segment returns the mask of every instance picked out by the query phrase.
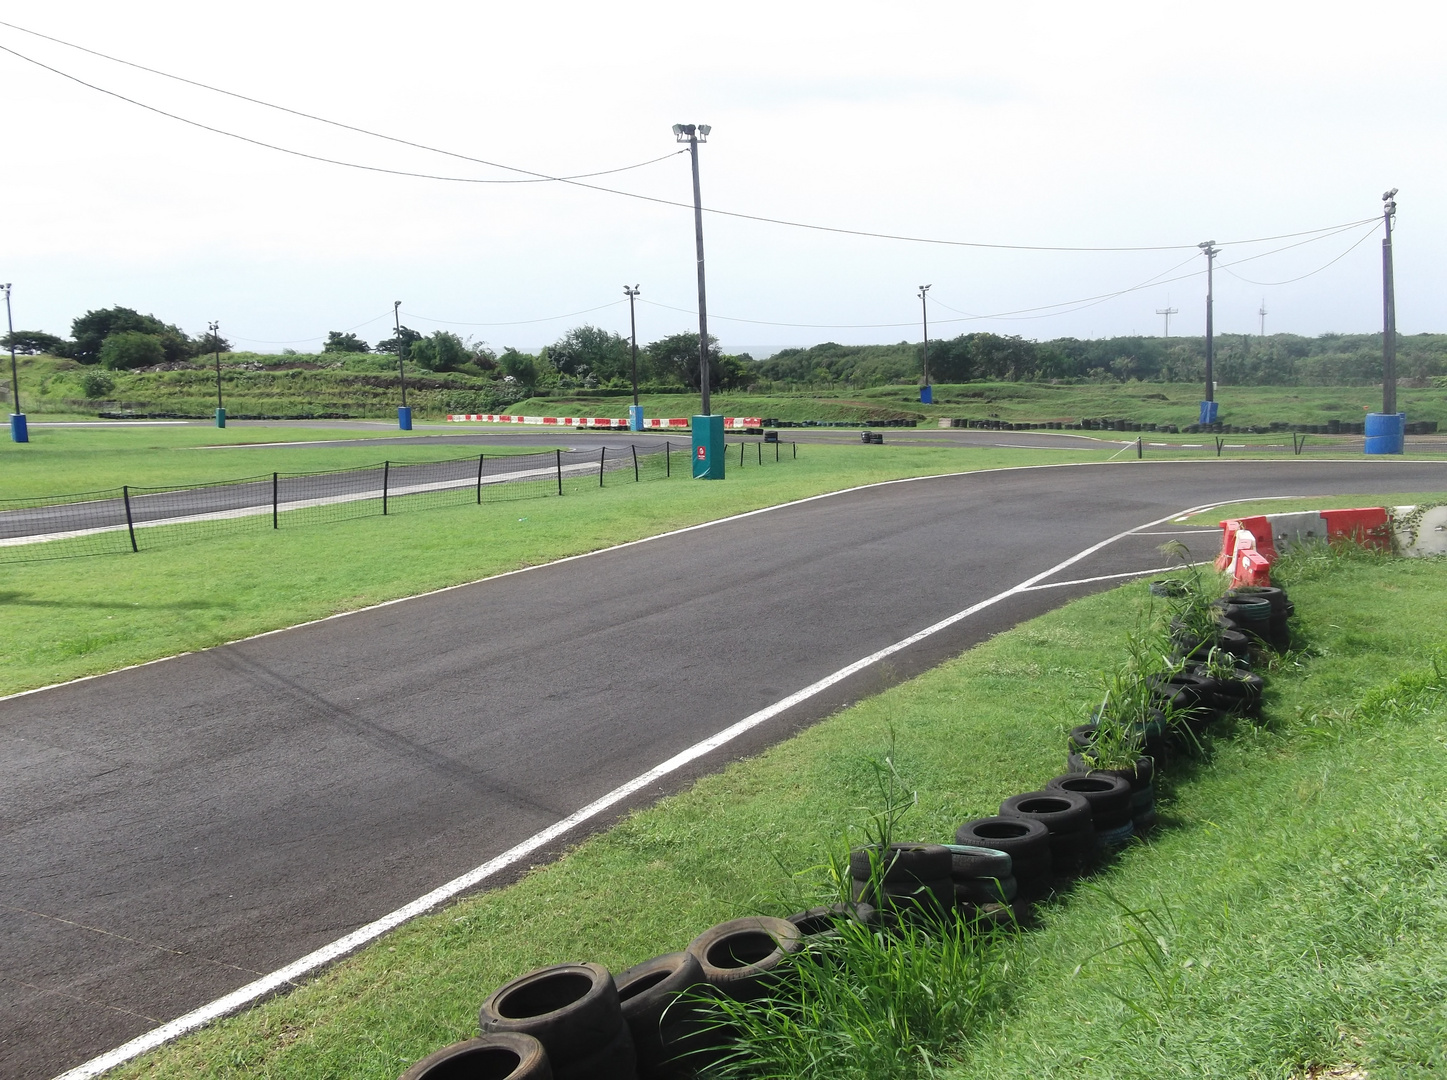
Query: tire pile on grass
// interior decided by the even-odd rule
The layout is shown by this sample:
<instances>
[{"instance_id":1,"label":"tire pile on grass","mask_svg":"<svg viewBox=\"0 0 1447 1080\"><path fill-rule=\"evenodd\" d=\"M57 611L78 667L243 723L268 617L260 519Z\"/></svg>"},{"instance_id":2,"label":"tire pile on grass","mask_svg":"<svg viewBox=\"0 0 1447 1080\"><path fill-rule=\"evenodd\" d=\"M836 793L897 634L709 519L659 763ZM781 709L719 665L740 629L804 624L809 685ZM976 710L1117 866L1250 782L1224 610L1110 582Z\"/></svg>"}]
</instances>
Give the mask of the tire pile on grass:
<instances>
[{"instance_id":1,"label":"tire pile on grass","mask_svg":"<svg viewBox=\"0 0 1447 1080\"><path fill-rule=\"evenodd\" d=\"M727 921L702 932L685 950L653 958L616 975L595 963L553 964L523 975L491 993L479 1011L479 1037L444 1048L409 1068L401 1080L682 1080L726 1058L738 1045L729 1017L782 989L793 957L850 923L887 935L903 928L961 919L982 933L1030 926L1034 905L1069 887L1127 845L1148 836L1156 826L1155 787L1160 770L1201 744L1212 724L1227 716L1258 717L1264 680L1252 667L1267 652L1288 649L1293 608L1282 588L1240 587L1213 601L1203 594L1200 581L1165 579L1150 586L1170 606L1169 661L1153 674L1126 667L1138 679L1111 684L1092 721L1070 731L1065 773L1000 803L999 814L964 822L949 844L886 841L852 850L848 860L849 900L779 919L760 915Z\"/></svg>"}]
</instances>

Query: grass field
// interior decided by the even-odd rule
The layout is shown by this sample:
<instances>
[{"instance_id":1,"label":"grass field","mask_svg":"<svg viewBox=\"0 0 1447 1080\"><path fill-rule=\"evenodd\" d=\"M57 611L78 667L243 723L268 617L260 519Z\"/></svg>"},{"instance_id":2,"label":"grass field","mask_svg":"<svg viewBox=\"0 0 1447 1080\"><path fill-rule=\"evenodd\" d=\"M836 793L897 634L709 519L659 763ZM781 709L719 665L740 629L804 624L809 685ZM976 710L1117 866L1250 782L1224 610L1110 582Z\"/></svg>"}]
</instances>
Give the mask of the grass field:
<instances>
[{"instance_id":1,"label":"grass field","mask_svg":"<svg viewBox=\"0 0 1447 1080\"><path fill-rule=\"evenodd\" d=\"M618 485L565 497L460 506L272 530L210 529L201 537L126 554L6 565L0 591L0 637L11 643L0 679L0 693L22 690L221 643L268 630L583 552L748 510L864 483L954 471L1104 459L1109 452L1084 448L1067 459L1052 451L813 445L801 449L797 460L731 469L723 483L695 484L688 480ZM164 429L159 450L134 450L134 471L151 462L157 476L175 477L177 457L205 452L181 450L165 440L194 438L186 429ZM364 447L354 452L374 461L383 455ZM94 451L99 460L127 450ZM138 437L149 444L151 428Z\"/></svg>"},{"instance_id":2,"label":"grass field","mask_svg":"<svg viewBox=\"0 0 1447 1080\"><path fill-rule=\"evenodd\" d=\"M898 1077L1301 1078L1311 1066L1362 1063L1372 1078L1438 1075L1447 1065L1447 799L1447 721L1441 665L1447 641L1447 578L1439 561L1364 559L1305 564L1292 581L1301 649L1271 674L1264 727L1241 722L1164 789L1160 834L1042 909L1040 928L1003 947L996 959L1001 992L987 1018L954 1042L947 1062L919 1059ZM912 839L945 840L957 824L1062 771L1065 728L1083 719L1096 697L1095 674L1114 661L1151 598L1139 583L1079 601L990 640L936 670L866 701L629 819L512 886L478 896L410 924L304 986L123 1068L124 1077L394 1078L410 1062L475 1030L477 1004L497 985L541 963L591 958L617 969L683 945L710 923L750 911L789 912L827 894L819 866L854 840L873 800L873 767L889 750L918 795L903 828Z\"/></svg>"},{"instance_id":3,"label":"grass field","mask_svg":"<svg viewBox=\"0 0 1447 1080\"><path fill-rule=\"evenodd\" d=\"M519 447L507 444L474 448L435 443L420 435L413 443L371 447L310 447L307 443L343 439L396 438L397 430L355 427L321 428L242 426L225 427L129 425L110 427L31 428L29 444L0 443L0 499L23 498L99 490L123 485L148 486L199 484L282 471L300 472L350 468L376 463L386 458L400 462L432 461L471 456L484 452L490 456L547 451L548 447Z\"/></svg>"},{"instance_id":4,"label":"grass field","mask_svg":"<svg viewBox=\"0 0 1447 1080\"><path fill-rule=\"evenodd\" d=\"M1385 496L1378 494L1345 494L1337 496L1269 499L1227 504L1178 520L1193 525L1214 524L1222 520L1253 515L1300 512L1315 510L1363 507L1417 505L1443 502L1447 495L1441 492L1417 492L1413 493L1397 493Z\"/></svg>"},{"instance_id":5,"label":"grass field","mask_svg":"<svg viewBox=\"0 0 1447 1080\"><path fill-rule=\"evenodd\" d=\"M726 415L863 422L899 418L931 423L943 416L1028 422L1106 418L1183 425L1196 421L1202 388L1195 383L1093 382L1059 385L1041 382L980 382L934 385L935 404L921 405L917 386L900 384L856 389L841 387L761 394L730 390L712 395L713 410ZM394 417L401 390L390 356L223 355L223 394L231 415ZM215 405L213 372L204 359L184 370L111 374L115 385L98 400L87 400L80 387L87 370L72 361L46 357L21 358L22 403L34 419L60 414L91 415L103 408L207 417ZM1381 409L1380 386L1221 386L1217 393L1223 423L1252 427L1272 422L1323 423L1331 419L1360 422L1365 412ZM409 401L418 419L441 419L448 413L488 412L492 381L459 373L433 373L408 367ZM632 397L553 390L546 396L525 400L504 410L514 414L624 417ZM1398 387L1398 403L1411 421L1435 420L1447 430L1447 386ZM690 416L699 408L696 393L642 394L641 401L648 417Z\"/></svg>"}]
</instances>

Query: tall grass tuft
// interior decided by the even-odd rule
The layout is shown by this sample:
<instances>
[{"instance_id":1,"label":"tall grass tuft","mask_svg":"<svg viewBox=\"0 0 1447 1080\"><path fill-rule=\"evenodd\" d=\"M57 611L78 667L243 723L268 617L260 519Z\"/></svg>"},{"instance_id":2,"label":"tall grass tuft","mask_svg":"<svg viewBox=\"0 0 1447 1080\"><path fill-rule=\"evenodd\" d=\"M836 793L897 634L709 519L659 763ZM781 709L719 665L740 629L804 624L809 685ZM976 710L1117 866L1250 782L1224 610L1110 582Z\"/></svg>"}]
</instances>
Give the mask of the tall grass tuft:
<instances>
[{"instance_id":1,"label":"tall grass tuft","mask_svg":"<svg viewBox=\"0 0 1447 1080\"><path fill-rule=\"evenodd\" d=\"M983 931L953 914L942 922L905 921L880 930L841 916L833 931L811 938L805 950L789 958L768 998L744 1003L723 1000L712 1003L718 1021L735 1031L737 1043L726 1059L702 1072L707 1080L905 1080L933 1075L1000 998L1007 971L998 931Z\"/></svg>"}]
</instances>

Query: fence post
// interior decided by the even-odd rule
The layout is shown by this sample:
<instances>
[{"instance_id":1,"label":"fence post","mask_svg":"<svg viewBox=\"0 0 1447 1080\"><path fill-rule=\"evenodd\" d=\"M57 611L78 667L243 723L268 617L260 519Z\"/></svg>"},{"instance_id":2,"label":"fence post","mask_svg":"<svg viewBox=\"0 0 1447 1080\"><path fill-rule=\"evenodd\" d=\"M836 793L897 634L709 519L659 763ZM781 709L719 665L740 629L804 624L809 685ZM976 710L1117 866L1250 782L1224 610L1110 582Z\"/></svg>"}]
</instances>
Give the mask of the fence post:
<instances>
[{"instance_id":1,"label":"fence post","mask_svg":"<svg viewBox=\"0 0 1447 1080\"><path fill-rule=\"evenodd\" d=\"M776 448L776 462L780 461L780 445L776 440L775 444Z\"/></svg>"},{"instance_id":2,"label":"fence post","mask_svg":"<svg viewBox=\"0 0 1447 1080\"><path fill-rule=\"evenodd\" d=\"M559 496L563 495L563 487L561 467L561 450L556 448L555 452L557 465L557 487Z\"/></svg>"},{"instance_id":3,"label":"fence post","mask_svg":"<svg viewBox=\"0 0 1447 1080\"><path fill-rule=\"evenodd\" d=\"M606 446L600 447L600 460L599 481L600 489L604 484L604 461L606 453Z\"/></svg>"},{"instance_id":4,"label":"fence post","mask_svg":"<svg viewBox=\"0 0 1447 1080\"><path fill-rule=\"evenodd\" d=\"M762 444L763 446L762 439L757 445L758 463L761 467L762 463Z\"/></svg>"},{"instance_id":5,"label":"fence post","mask_svg":"<svg viewBox=\"0 0 1447 1080\"><path fill-rule=\"evenodd\" d=\"M279 526L278 514L279 494L279 473L273 472L273 528L278 530Z\"/></svg>"},{"instance_id":6,"label":"fence post","mask_svg":"<svg viewBox=\"0 0 1447 1080\"><path fill-rule=\"evenodd\" d=\"M382 502L382 512L383 516L387 516L388 512L388 494L390 463L388 459L384 463L383 489Z\"/></svg>"},{"instance_id":7,"label":"fence post","mask_svg":"<svg viewBox=\"0 0 1447 1080\"><path fill-rule=\"evenodd\" d=\"M1224 445L1224 438L1218 435L1215 439L1218 459L1221 456Z\"/></svg>"},{"instance_id":8,"label":"fence post","mask_svg":"<svg viewBox=\"0 0 1447 1080\"><path fill-rule=\"evenodd\" d=\"M481 504L482 481L483 471L484 454L479 454L476 492L477 504Z\"/></svg>"},{"instance_id":9,"label":"fence post","mask_svg":"<svg viewBox=\"0 0 1447 1080\"><path fill-rule=\"evenodd\" d=\"M791 443L793 454L793 458L797 459L797 442Z\"/></svg>"},{"instance_id":10,"label":"fence post","mask_svg":"<svg viewBox=\"0 0 1447 1080\"><path fill-rule=\"evenodd\" d=\"M671 447L669 441L665 439L665 452L666 474L666 478L671 478Z\"/></svg>"},{"instance_id":11,"label":"fence post","mask_svg":"<svg viewBox=\"0 0 1447 1080\"><path fill-rule=\"evenodd\" d=\"M639 482L639 469L636 451L636 447L634 444L630 444L630 449L632 453L635 475L635 482Z\"/></svg>"},{"instance_id":12,"label":"fence post","mask_svg":"<svg viewBox=\"0 0 1447 1080\"><path fill-rule=\"evenodd\" d=\"M1142 437L1138 437L1137 442L1138 459L1143 458L1143 441Z\"/></svg>"},{"instance_id":13,"label":"fence post","mask_svg":"<svg viewBox=\"0 0 1447 1080\"><path fill-rule=\"evenodd\" d=\"M740 442L740 468L742 468L744 464L744 455L746 447L746 440Z\"/></svg>"},{"instance_id":14,"label":"fence post","mask_svg":"<svg viewBox=\"0 0 1447 1080\"><path fill-rule=\"evenodd\" d=\"M128 531L133 554L138 551L134 530L128 485L123 485L123 497Z\"/></svg>"}]
</instances>

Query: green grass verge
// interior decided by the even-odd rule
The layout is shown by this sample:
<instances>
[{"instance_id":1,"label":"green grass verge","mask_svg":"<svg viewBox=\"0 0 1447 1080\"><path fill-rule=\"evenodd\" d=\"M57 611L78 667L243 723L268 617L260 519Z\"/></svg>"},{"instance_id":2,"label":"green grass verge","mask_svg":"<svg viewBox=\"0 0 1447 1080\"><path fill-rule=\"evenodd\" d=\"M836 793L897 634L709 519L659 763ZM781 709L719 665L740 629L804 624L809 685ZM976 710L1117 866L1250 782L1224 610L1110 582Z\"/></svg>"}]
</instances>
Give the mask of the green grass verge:
<instances>
[{"instance_id":1,"label":"green grass verge","mask_svg":"<svg viewBox=\"0 0 1447 1080\"><path fill-rule=\"evenodd\" d=\"M1214 524L1220 521L1244 516L1364 507L1414 505L1440 502L1447 498L1447 492L1415 492L1388 494L1347 494L1335 496L1268 499L1227 504L1176 521L1194 525Z\"/></svg>"},{"instance_id":2,"label":"green grass verge","mask_svg":"<svg viewBox=\"0 0 1447 1080\"><path fill-rule=\"evenodd\" d=\"M508 445L467 447L435 442L419 432L410 443L373 447L311 447L310 442L398 437L399 431L353 427L317 428L246 426L222 428L199 426L134 426L71 428L31 427L29 444L0 442L0 466L4 479L0 500L81 493L122 486L162 486L211 483L272 473L321 471L366 466L387 459L399 462L436 461L485 453L490 456L543 452L551 448Z\"/></svg>"},{"instance_id":3,"label":"green grass verge","mask_svg":"<svg viewBox=\"0 0 1447 1080\"><path fill-rule=\"evenodd\" d=\"M690 480L611 484L601 491L581 484L577 495L469 505L272 530L249 525L198 526L195 540L164 544L125 554L6 565L0 592L0 638L9 643L6 665L0 671L0 693L12 692L116 668L519 568L790 500L883 480L954 471L1061 462L1057 453L1006 450L824 445L801 447L799 459L737 468L736 458L722 483L695 483ZM1101 460L1106 454L1083 450L1075 460Z\"/></svg>"},{"instance_id":4,"label":"green grass verge","mask_svg":"<svg viewBox=\"0 0 1447 1080\"><path fill-rule=\"evenodd\" d=\"M1430 654L1447 642L1447 582L1441 562L1370 560L1306 569L1292 587L1307 648L1271 677L1265 729L1243 726L1170 784L1162 799L1163 830L1093 880L1044 907L1043 925L1006 949L1008 992L998 1011L960 1039L955 1077L1289 1077L1313 1063L1364 1062L1375 1076L1430 1076L1447 1067L1447 865L1447 717ZM916 839L945 839L962 819L991 813L1004 796L1037 787L1063 767L1063 730L1089 711L1097 672L1114 662L1150 597L1138 584L1079 601L1010 631L919 678L897 686L632 817L509 887L466 900L403 928L296 990L122 1068L126 1077L395 1077L411 1061L474 1030L477 1005L497 985L538 964L584 958L620 968L682 945L710 923L756 909L782 913L810 902L821 862L842 847L873 806L874 762L890 748L919 795L905 828Z\"/></svg>"}]
</instances>

